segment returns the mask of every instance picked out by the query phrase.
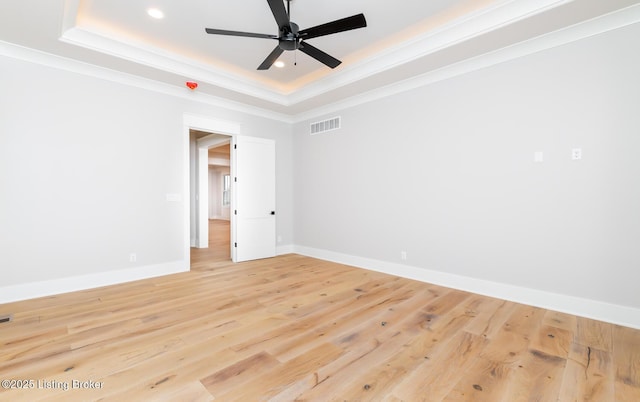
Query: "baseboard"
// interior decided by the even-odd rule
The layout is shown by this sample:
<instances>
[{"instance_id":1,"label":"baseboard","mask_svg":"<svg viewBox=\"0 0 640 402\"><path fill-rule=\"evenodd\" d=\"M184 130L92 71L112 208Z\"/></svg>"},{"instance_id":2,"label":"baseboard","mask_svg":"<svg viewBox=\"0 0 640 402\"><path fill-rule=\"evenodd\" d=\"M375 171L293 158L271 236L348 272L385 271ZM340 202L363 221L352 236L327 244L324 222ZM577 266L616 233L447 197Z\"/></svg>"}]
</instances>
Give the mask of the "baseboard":
<instances>
[{"instance_id":1,"label":"baseboard","mask_svg":"<svg viewBox=\"0 0 640 402\"><path fill-rule=\"evenodd\" d=\"M294 245L292 248L295 253L307 256L375 271L442 286L534 306L629 327L640 330L640 309L589 299L582 298L512 285L484 280L427 269L339 253L326 250Z\"/></svg>"},{"instance_id":2,"label":"baseboard","mask_svg":"<svg viewBox=\"0 0 640 402\"><path fill-rule=\"evenodd\" d=\"M230 217L228 217L220 215L216 215L208 218L210 220L221 220L230 221Z\"/></svg>"},{"instance_id":3,"label":"baseboard","mask_svg":"<svg viewBox=\"0 0 640 402\"><path fill-rule=\"evenodd\" d=\"M43 281L33 282L22 284L0 287L0 304L30 299L105 286L171 274L188 271L190 263L182 261L175 261L173 262L144 266L128 269L103 272L93 274Z\"/></svg>"}]
</instances>

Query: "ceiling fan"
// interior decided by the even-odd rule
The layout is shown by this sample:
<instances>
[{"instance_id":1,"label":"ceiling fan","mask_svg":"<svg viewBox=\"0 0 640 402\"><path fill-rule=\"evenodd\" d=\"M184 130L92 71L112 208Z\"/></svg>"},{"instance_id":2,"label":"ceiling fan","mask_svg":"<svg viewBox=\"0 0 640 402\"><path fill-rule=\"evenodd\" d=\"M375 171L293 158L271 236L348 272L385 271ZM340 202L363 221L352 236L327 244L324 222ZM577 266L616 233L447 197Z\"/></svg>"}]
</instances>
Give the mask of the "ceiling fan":
<instances>
[{"instance_id":1,"label":"ceiling fan","mask_svg":"<svg viewBox=\"0 0 640 402\"><path fill-rule=\"evenodd\" d=\"M337 67L342 62L304 41L309 39L355 29L366 27L366 21L363 14L359 14L301 30L300 31L298 25L290 20L290 0L287 0L286 10L282 0L266 0L275 18L279 31L278 35L274 35L204 28L208 34L249 37L278 40L278 44L275 48L259 66L257 70L268 70L284 51L299 50L331 68Z\"/></svg>"}]
</instances>

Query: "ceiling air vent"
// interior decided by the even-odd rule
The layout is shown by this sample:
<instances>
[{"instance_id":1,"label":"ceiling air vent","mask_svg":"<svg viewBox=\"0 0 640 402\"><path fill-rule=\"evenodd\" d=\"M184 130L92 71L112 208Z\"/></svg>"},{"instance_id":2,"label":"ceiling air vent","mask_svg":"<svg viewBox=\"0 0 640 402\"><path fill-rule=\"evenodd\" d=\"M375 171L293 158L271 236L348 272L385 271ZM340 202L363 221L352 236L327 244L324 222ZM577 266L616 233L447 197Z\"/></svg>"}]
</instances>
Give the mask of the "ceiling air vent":
<instances>
[{"instance_id":1,"label":"ceiling air vent","mask_svg":"<svg viewBox=\"0 0 640 402\"><path fill-rule=\"evenodd\" d=\"M310 134L313 135L329 131L340 129L341 121L340 116L329 119L312 123L310 125Z\"/></svg>"}]
</instances>

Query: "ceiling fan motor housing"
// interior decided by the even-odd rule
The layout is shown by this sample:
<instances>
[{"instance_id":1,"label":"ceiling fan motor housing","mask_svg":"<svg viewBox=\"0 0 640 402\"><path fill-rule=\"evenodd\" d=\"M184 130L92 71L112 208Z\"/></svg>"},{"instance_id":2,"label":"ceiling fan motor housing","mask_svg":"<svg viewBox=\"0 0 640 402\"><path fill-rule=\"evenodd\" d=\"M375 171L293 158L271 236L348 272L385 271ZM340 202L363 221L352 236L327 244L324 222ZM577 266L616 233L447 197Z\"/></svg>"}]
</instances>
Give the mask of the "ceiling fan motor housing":
<instances>
[{"instance_id":1,"label":"ceiling fan motor housing","mask_svg":"<svg viewBox=\"0 0 640 402\"><path fill-rule=\"evenodd\" d=\"M295 50L299 48L300 41L298 35L299 28L297 24L293 22L290 22L290 28L291 32L287 32L289 31L285 25L284 29L280 32L279 41L279 45L280 49L285 50Z\"/></svg>"}]
</instances>

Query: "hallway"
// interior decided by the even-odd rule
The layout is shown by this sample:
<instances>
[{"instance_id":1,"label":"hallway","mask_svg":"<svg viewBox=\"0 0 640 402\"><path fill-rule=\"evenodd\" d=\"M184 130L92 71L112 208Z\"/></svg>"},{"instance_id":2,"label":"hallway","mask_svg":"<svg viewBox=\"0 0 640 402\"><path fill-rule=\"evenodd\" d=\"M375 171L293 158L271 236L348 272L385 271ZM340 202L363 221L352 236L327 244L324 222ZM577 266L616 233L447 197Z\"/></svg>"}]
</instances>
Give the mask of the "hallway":
<instances>
[{"instance_id":1,"label":"hallway","mask_svg":"<svg viewBox=\"0 0 640 402\"><path fill-rule=\"evenodd\" d=\"M221 263L227 264L231 259L230 246L230 222L226 220L209 220L209 248L191 248L191 270L205 270L213 268Z\"/></svg>"}]
</instances>

